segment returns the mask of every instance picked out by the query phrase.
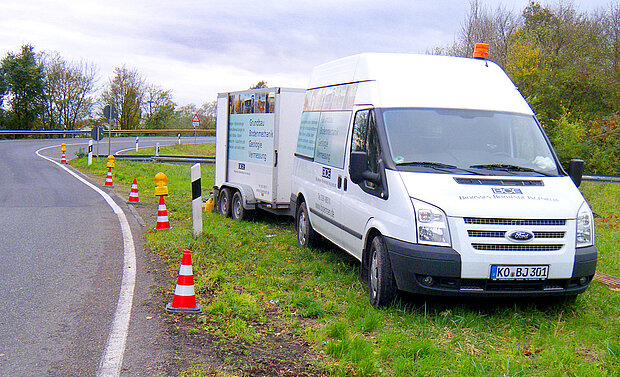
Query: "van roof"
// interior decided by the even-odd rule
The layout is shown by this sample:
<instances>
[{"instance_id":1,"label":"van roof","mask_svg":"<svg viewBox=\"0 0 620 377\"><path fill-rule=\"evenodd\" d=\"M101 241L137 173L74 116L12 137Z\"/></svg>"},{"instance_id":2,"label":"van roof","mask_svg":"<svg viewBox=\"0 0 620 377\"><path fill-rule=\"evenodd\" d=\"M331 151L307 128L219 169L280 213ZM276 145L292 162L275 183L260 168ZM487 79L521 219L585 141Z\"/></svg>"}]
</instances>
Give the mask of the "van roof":
<instances>
[{"instance_id":1,"label":"van roof","mask_svg":"<svg viewBox=\"0 0 620 377\"><path fill-rule=\"evenodd\" d=\"M479 59L429 55L378 53L363 53L329 62L315 67L312 72L308 88L310 89L348 83L375 81L370 87L371 93L362 93L358 90L358 98L377 107L407 107L471 109L513 112L527 114L533 114L532 110L504 71L494 62Z\"/></svg>"}]
</instances>

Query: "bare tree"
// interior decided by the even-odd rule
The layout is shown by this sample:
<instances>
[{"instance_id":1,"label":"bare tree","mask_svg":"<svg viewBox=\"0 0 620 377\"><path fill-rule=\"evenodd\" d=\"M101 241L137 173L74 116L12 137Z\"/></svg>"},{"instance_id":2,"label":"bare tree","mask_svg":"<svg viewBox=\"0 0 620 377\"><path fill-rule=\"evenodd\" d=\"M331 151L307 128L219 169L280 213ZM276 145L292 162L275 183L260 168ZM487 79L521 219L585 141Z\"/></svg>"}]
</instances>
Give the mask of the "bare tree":
<instances>
[{"instance_id":1,"label":"bare tree","mask_svg":"<svg viewBox=\"0 0 620 377\"><path fill-rule=\"evenodd\" d=\"M131 70L124 66L120 67L116 67L114 71L114 78L109 82L109 86L102 94L101 99L102 105L114 105L119 113L119 122L122 129L137 128L141 120L142 109L144 105L144 93L145 83L143 79L136 70Z\"/></svg>"},{"instance_id":2,"label":"bare tree","mask_svg":"<svg viewBox=\"0 0 620 377\"><path fill-rule=\"evenodd\" d=\"M90 116L94 99L90 96L94 89L96 81L97 69L94 64L86 62L70 63L61 58L57 52L52 52L39 55L43 64L45 77L44 99L45 103L45 122L49 128L75 129L77 122Z\"/></svg>"}]
</instances>

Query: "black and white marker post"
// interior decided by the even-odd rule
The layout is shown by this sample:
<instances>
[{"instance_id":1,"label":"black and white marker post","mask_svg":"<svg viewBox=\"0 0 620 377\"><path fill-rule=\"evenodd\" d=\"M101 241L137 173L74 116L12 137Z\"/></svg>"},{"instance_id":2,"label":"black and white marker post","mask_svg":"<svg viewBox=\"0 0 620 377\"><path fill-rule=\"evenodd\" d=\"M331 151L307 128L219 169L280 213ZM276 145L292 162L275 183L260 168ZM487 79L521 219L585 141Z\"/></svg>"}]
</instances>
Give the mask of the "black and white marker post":
<instances>
[{"instance_id":1,"label":"black and white marker post","mask_svg":"<svg viewBox=\"0 0 620 377\"><path fill-rule=\"evenodd\" d=\"M139 146L139 138L140 137L136 136L135 143L135 151L138 152Z\"/></svg>"},{"instance_id":2,"label":"black and white marker post","mask_svg":"<svg viewBox=\"0 0 620 377\"><path fill-rule=\"evenodd\" d=\"M190 171L191 178L192 184L192 207L193 229L193 233L196 238L202 234L202 209L201 186L201 168L199 163L192 165Z\"/></svg>"},{"instance_id":3,"label":"black and white marker post","mask_svg":"<svg viewBox=\"0 0 620 377\"><path fill-rule=\"evenodd\" d=\"M92 163L93 149L93 141L91 138L88 143L87 163L89 167Z\"/></svg>"}]
</instances>

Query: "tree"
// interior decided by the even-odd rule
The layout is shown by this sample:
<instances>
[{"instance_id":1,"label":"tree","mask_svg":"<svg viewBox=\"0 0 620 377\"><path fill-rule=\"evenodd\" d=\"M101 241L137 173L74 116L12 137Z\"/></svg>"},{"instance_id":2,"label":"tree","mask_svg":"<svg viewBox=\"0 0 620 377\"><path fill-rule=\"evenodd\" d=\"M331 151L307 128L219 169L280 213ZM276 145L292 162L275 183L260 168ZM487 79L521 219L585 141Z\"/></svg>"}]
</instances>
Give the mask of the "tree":
<instances>
[{"instance_id":1,"label":"tree","mask_svg":"<svg viewBox=\"0 0 620 377\"><path fill-rule=\"evenodd\" d=\"M216 113L217 101L212 101L210 102L205 102L200 108L198 112L200 116L200 128L209 129L215 129L216 117Z\"/></svg>"},{"instance_id":2,"label":"tree","mask_svg":"<svg viewBox=\"0 0 620 377\"><path fill-rule=\"evenodd\" d=\"M114 78L110 80L109 87L101 94L102 110L105 105L113 105L119 114L119 124L122 129L126 129L137 128L140 123L142 113L145 83L136 70L130 70L124 67L116 67L114 71Z\"/></svg>"},{"instance_id":3,"label":"tree","mask_svg":"<svg viewBox=\"0 0 620 377\"><path fill-rule=\"evenodd\" d=\"M93 92L96 79L97 70L95 65L83 62L77 63L69 63L62 59L58 53L41 54L45 77L45 115L44 120L47 127L52 129L54 128L75 129L78 121L90 116L94 101L89 95Z\"/></svg>"},{"instance_id":4,"label":"tree","mask_svg":"<svg viewBox=\"0 0 620 377\"><path fill-rule=\"evenodd\" d=\"M481 5L479 0L470 0L470 10L464 22L461 26L459 33L455 40L451 45L444 47L437 47L432 52L433 54L458 56L465 57L471 57L476 43L488 43L490 46L489 59L497 63L501 66L505 66L509 47L510 39L519 26L519 21L517 17L500 5L494 11L483 5Z\"/></svg>"},{"instance_id":5,"label":"tree","mask_svg":"<svg viewBox=\"0 0 620 377\"><path fill-rule=\"evenodd\" d=\"M44 77L43 68L41 64L37 62L34 52L34 47L30 45L23 45L19 54L8 53L2 61L0 68L3 78L1 85L0 92L4 97L8 94L12 118L10 121L10 127L17 129L32 129L36 127L36 123L44 111Z\"/></svg>"},{"instance_id":6,"label":"tree","mask_svg":"<svg viewBox=\"0 0 620 377\"><path fill-rule=\"evenodd\" d=\"M146 114L144 122L146 128L152 129L165 128L171 128L170 125L174 116L174 112L176 105L172 100L171 90L164 90L154 85L148 85L146 89L143 114Z\"/></svg>"},{"instance_id":7,"label":"tree","mask_svg":"<svg viewBox=\"0 0 620 377\"><path fill-rule=\"evenodd\" d=\"M250 89L256 89L267 88L267 82L263 80L261 80L249 88Z\"/></svg>"}]
</instances>

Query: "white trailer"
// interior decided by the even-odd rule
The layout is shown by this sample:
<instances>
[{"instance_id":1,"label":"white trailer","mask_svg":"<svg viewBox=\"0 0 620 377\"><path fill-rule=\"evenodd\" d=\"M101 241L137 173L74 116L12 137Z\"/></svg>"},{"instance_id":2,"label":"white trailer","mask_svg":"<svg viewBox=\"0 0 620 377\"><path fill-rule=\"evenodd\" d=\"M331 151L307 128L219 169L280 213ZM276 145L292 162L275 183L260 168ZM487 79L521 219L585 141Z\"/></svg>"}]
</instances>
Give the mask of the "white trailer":
<instances>
[{"instance_id":1,"label":"white trailer","mask_svg":"<svg viewBox=\"0 0 620 377\"><path fill-rule=\"evenodd\" d=\"M214 196L216 200L216 211L225 216L231 216L236 220L244 220L256 207L280 214L290 214L291 177L293 170L293 161L291 157L295 151L305 93L305 89L283 88L263 88L243 91L219 93L217 101L216 136L216 158Z\"/></svg>"}]
</instances>

